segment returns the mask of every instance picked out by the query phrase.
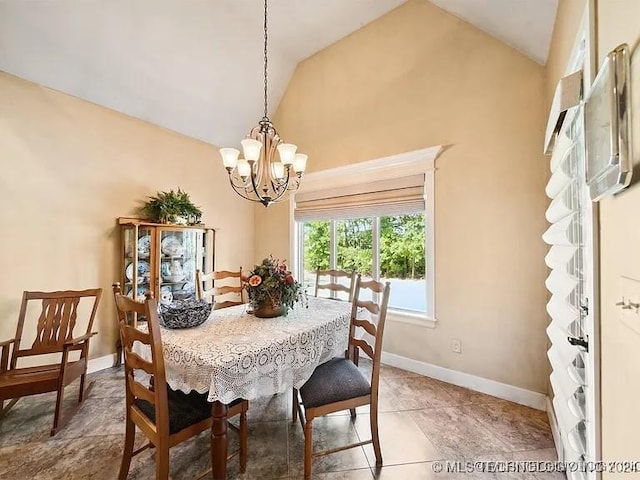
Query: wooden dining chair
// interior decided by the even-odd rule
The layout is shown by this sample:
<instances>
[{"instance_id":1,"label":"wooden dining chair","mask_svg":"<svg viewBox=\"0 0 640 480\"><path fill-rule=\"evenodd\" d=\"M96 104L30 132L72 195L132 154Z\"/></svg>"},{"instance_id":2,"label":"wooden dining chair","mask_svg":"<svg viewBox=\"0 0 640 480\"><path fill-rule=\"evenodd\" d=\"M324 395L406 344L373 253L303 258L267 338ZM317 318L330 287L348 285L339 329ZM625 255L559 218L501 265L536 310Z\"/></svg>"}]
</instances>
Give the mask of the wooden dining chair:
<instances>
[{"instance_id":1,"label":"wooden dining chair","mask_svg":"<svg viewBox=\"0 0 640 480\"><path fill-rule=\"evenodd\" d=\"M383 284L374 280L362 281L360 276L356 276L351 313L347 358L336 357L317 367L310 378L298 391L294 390L293 422L299 416L304 432L305 441L304 456L304 479L311 479L313 458L372 443L376 459L376 466L383 466L378 431L378 399L380 360L382 351L382 341L390 289L389 281ZM313 452L313 434L312 423L314 418L338 411L349 409L353 418L355 414L355 407L370 404L370 422L372 439L320 452ZM367 380L356 364L360 349L373 361L371 378ZM373 298L379 297L379 302L359 300L363 290L370 290ZM377 317L377 322L358 317L366 309L372 318ZM372 342L367 341L360 336L363 331Z\"/></svg>"},{"instance_id":2,"label":"wooden dining chair","mask_svg":"<svg viewBox=\"0 0 640 480\"><path fill-rule=\"evenodd\" d=\"M319 297L319 290L328 290L328 298L337 299L338 292L345 292L348 296L347 301L352 302L353 288L356 272L352 272L340 270L316 270L315 297ZM341 283L340 279L347 279Z\"/></svg>"},{"instance_id":3,"label":"wooden dining chair","mask_svg":"<svg viewBox=\"0 0 640 480\"><path fill-rule=\"evenodd\" d=\"M0 343L2 349L0 355L0 419L24 396L56 391L57 395L53 426L50 433L52 437L66 424L88 395L94 382L85 387L87 370L89 339L98 333L91 330L102 293L102 289L89 289L80 291L66 291L44 292L25 291L22 298L15 338ZM25 348L22 344L25 321L30 306L40 302L41 310L37 320L35 339L31 345ZM65 387L80 377L80 388L78 402L73 409L63 417L62 408ZM26 367L18 367L19 359L30 359L48 354L61 354L61 359L55 363ZM75 327L79 324L79 306L85 303L89 310L86 333L78 336L74 334ZM70 360L71 353L79 350L79 360ZM5 408L4 404L5 400L11 400ZM11 344L13 348L9 355ZM80 310L84 311L84 304Z\"/></svg>"},{"instance_id":4,"label":"wooden dining chair","mask_svg":"<svg viewBox=\"0 0 640 480\"><path fill-rule=\"evenodd\" d=\"M214 310L228 307L243 304L242 266L238 271L215 271L205 274L198 270L196 271L197 289L197 293L198 299L203 299L207 300L211 298L213 302L213 308ZM237 279L237 281L233 281L234 285L219 285L224 281L230 281L226 279ZM235 295L236 300L228 300L226 295ZM206 289L207 282L213 281L212 288ZM224 300L219 298L224 295Z\"/></svg>"},{"instance_id":5,"label":"wooden dining chair","mask_svg":"<svg viewBox=\"0 0 640 480\"><path fill-rule=\"evenodd\" d=\"M126 423L125 446L118 480L123 480L127 478L132 457L143 451L152 445L156 447L156 480L169 479L169 448L211 428L212 422L211 410L212 404L207 401L207 394L202 394L192 391L188 394L169 388L166 382L162 343L156 301L150 297L143 303L134 301L120 294L116 294L115 299L119 319L125 319L131 314L144 315L147 320L148 333L138 330L124 321L120 322L120 332L124 353L126 397ZM241 472L246 471L247 447L247 425L246 414L248 407L248 401L237 399L228 405L228 418L240 415L239 429L229 422L229 426L240 433L240 448L229 456L239 455ZM136 425L150 442L133 452ZM133 351L133 345L136 341L144 348L150 349L151 361L147 361ZM151 376L147 386L140 382L140 370Z\"/></svg>"}]
</instances>

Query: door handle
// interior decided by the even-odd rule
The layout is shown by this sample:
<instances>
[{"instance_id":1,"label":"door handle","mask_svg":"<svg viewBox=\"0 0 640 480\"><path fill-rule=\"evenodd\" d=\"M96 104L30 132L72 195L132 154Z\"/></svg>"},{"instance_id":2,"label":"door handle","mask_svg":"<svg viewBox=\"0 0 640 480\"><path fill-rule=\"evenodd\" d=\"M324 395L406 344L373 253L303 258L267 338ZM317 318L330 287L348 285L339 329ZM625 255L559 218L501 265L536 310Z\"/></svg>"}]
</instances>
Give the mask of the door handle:
<instances>
[{"instance_id":1,"label":"door handle","mask_svg":"<svg viewBox=\"0 0 640 480\"><path fill-rule=\"evenodd\" d=\"M570 344L574 346L577 346L582 348L586 351L588 352L588 341L583 337L572 337L571 336L567 337L567 339Z\"/></svg>"}]
</instances>

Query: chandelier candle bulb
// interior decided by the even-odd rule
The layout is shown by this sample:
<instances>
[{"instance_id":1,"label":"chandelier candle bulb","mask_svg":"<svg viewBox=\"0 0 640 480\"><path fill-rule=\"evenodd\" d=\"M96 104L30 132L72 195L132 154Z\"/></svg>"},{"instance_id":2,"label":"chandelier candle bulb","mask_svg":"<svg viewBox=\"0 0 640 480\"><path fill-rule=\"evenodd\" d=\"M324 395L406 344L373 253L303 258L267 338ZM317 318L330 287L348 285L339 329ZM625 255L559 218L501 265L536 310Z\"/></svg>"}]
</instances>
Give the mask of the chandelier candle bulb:
<instances>
[{"instance_id":1,"label":"chandelier candle bulb","mask_svg":"<svg viewBox=\"0 0 640 480\"><path fill-rule=\"evenodd\" d=\"M233 170L237 166L238 159L240 152L238 149L232 148L221 148L220 153L222 157L224 167L229 171Z\"/></svg>"},{"instance_id":2,"label":"chandelier candle bulb","mask_svg":"<svg viewBox=\"0 0 640 480\"><path fill-rule=\"evenodd\" d=\"M285 165L281 162L276 162L272 164L274 178L280 179L281 180L285 178Z\"/></svg>"},{"instance_id":3,"label":"chandelier candle bulb","mask_svg":"<svg viewBox=\"0 0 640 480\"><path fill-rule=\"evenodd\" d=\"M306 154L304 154L299 153L295 155L295 159L293 165L294 170L296 173L301 174L306 170L306 166L308 157Z\"/></svg>"},{"instance_id":4,"label":"chandelier candle bulb","mask_svg":"<svg viewBox=\"0 0 640 480\"><path fill-rule=\"evenodd\" d=\"M296 145L283 142L273 124L268 117L268 82L267 69L268 61L267 0L264 1L264 116L241 143L244 157L238 160L239 150L232 148L224 148L220 150L232 189L241 197L248 200L261 203L266 207L275 202L284 200L287 193L298 190L307 161L307 155L301 154L296 154L297 149ZM276 157L276 150L279 154L280 162ZM296 174L291 172L292 167Z\"/></svg>"},{"instance_id":5,"label":"chandelier candle bulb","mask_svg":"<svg viewBox=\"0 0 640 480\"><path fill-rule=\"evenodd\" d=\"M243 180L247 178L251 173L251 167L248 161L244 159L240 159L237 163L237 167L238 173L243 179Z\"/></svg>"},{"instance_id":6,"label":"chandelier candle bulb","mask_svg":"<svg viewBox=\"0 0 640 480\"><path fill-rule=\"evenodd\" d=\"M283 165L291 165L294 163L297 147L295 144L281 143L277 148L280 155L280 158Z\"/></svg>"},{"instance_id":7,"label":"chandelier candle bulb","mask_svg":"<svg viewBox=\"0 0 640 480\"><path fill-rule=\"evenodd\" d=\"M262 143L260 141L253 139L245 139L240 142L243 148L244 158L248 161L258 161L262 147Z\"/></svg>"}]
</instances>

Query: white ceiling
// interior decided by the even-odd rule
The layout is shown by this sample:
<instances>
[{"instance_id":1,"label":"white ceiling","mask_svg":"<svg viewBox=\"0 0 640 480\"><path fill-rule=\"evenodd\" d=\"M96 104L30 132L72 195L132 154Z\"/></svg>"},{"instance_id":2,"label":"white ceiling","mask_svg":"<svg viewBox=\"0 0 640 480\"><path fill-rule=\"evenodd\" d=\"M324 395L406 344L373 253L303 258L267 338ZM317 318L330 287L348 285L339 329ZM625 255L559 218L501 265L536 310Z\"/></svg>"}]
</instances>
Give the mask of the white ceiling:
<instances>
[{"instance_id":1,"label":"white ceiling","mask_svg":"<svg viewBox=\"0 0 640 480\"><path fill-rule=\"evenodd\" d=\"M262 116L263 1L257 0L0 0L0 69L12 74L220 146L239 146L239 141ZM400 5L406 0L272 0L269 5L269 86L270 114L274 112L297 63ZM437 4L520 50L541 63L545 63L558 0L431 0Z\"/></svg>"},{"instance_id":2,"label":"white ceiling","mask_svg":"<svg viewBox=\"0 0 640 480\"><path fill-rule=\"evenodd\" d=\"M498 39L520 51L542 65L546 64L559 0L429 0L433 3L483 30Z\"/></svg>"}]
</instances>

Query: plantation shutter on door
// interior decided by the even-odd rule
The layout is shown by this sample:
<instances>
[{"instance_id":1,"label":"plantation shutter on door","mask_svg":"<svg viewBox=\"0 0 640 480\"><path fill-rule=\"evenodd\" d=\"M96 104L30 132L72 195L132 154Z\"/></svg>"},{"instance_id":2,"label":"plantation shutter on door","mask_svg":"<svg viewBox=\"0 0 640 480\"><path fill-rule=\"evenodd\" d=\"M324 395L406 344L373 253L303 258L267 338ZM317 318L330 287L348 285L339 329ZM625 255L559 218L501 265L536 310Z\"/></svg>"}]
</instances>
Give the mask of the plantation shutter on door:
<instances>
[{"instance_id":1,"label":"plantation shutter on door","mask_svg":"<svg viewBox=\"0 0 640 480\"><path fill-rule=\"evenodd\" d=\"M581 338L586 336L583 323L584 261L581 201L583 193L582 165L584 160L584 150L581 109L575 108L567 116L564 126L558 135L551 160L551 177L546 188L546 193L551 200L545 216L551 225L543 235L543 240L551 246L544 260L551 271L545 283L552 296L546 307L551 319L547 332L552 344L547 354L552 367L551 381L554 409L557 420L566 462L593 460L588 458L586 397L587 381L585 374L585 353L580 347L569 344L568 337ZM589 478L580 472L566 472L569 479Z\"/></svg>"}]
</instances>

